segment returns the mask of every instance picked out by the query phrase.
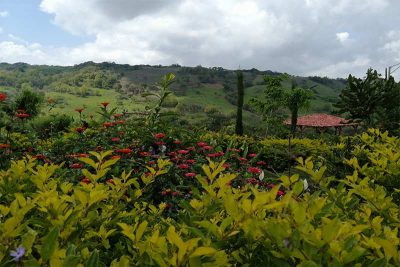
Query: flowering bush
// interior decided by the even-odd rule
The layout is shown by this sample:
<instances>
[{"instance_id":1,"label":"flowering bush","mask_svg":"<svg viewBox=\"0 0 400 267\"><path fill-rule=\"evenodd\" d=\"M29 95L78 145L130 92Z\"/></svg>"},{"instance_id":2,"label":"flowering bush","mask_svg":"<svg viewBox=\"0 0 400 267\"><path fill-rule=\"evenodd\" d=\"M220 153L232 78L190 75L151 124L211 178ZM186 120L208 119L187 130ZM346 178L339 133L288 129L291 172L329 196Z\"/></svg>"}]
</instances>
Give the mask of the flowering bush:
<instances>
[{"instance_id":1,"label":"flowering bush","mask_svg":"<svg viewBox=\"0 0 400 267\"><path fill-rule=\"evenodd\" d=\"M149 197L158 181L171 175L171 170L178 175L188 173L186 168L180 169L167 156L152 159L151 166L146 165L147 172L134 174L134 170L121 172L117 175L112 174L112 169L126 159L122 154L120 158L113 158L111 151L72 155L84 167L66 175L62 170L67 166L41 163L41 159L29 157L19 161L13 161L9 169L0 172L0 260L1 266L10 266L17 262L25 266L104 266L137 265L180 266L184 265L195 266L207 265L220 266L236 265L269 266L342 266L346 265L371 266L396 266L400 264L398 228L400 224L399 207L388 194L387 190L373 181L381 176L372 176L356 165L357 158L349 159L348 163L353 167L353 174L345 177L325 177L326 166L316 167L310 159L299 159L298 170L306 174L307 183L296 174L292 176L281 176L275 185L264 187L258 183L247 183L240 186L232 186L240 173L235 169L225 167L226 161L216 158L198 166L199 158L194 163L183 163L197 170L196 176L188 175L198 183L187 191L168 189L161 191L162 201L157 201ZM202 150L200 146L180 149L169 157L180 157L182 162ZM388 150L398 146L398 139L382 139L383 144ZM380 170L380 162L372 163L368 170ZM245 167L249 174L258 173L258 167ZM370 153L379 152L370 147Z\"/></svg>"}]
</instances>

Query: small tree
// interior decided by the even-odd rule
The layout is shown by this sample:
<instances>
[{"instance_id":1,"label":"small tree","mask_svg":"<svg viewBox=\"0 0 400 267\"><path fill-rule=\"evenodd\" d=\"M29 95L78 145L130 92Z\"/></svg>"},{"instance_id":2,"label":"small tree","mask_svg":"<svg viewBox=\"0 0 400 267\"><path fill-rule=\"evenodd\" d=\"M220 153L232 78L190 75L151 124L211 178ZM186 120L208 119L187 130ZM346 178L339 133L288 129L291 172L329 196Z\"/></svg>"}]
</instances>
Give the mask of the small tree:
<instances>
[{"instance_id":1,"label":"small tree","mask_svg":"<svg viewBox=\"0 0 400 267\"><path fill-rule=\"evenodd\" d=\"M292 135L294 136L296 131L297 125L298 113L300 109L308 107L310 103L310 100L312 96L312 91L309 89L298 87L293 82L292 84L292 89L287 94L286 92L285 100L287 108L290 110L291 116L291 127L290 127Z\"/></svg>"},{"instance_id":2,"label":"small tree","mask_svg":"<svg viewBox=\"0 0 400 267\"><path fill-rule=\"evenodd\" d=\"M29 118L33 118L37 116L40 112L41 110L41 106L44 100L44 98L43 94L40 94L28 89L24 89L21 93L19 93L9 107L7 111L11 116L15 115L16 111L19 110L24 110L28 115L29 113Z\"/></svg>"},{"instance_id":3,"label":"small tree","mask_svg":"<svg viewBox=\"0 0 400 267\"><path fill-rule=\"evenodd\" d=\"M251 99L250 103L251 103L262 113L270 128L272 127L276 128L282 126L282 122L287 115L288 110L291 115L291 126L290 128L293 135L295 134L297 123L298 113L300 109L307 107L312 96L312 91L309 89L298 87L293 81L291 89L288 90L283 88L282 83L284 80L288 79L288 74L277 76L271 76L267 75L263 77L266 84L266 88L264 91L264 99L256 98Z\"/></svg>"},{"instance_id":4,"label":"small tree","mask_svg":"<svg viewBox=\"0 0 400 267\"><path fill-rule=\"evenodd\" d=\"M244 100L244 89L243 74L241 70L238 70L237 73L237 86L238 94L237 109L236 122L235 133L238 135L243 135L243 121L242 116Z\"/></svg>"}]
</instances>

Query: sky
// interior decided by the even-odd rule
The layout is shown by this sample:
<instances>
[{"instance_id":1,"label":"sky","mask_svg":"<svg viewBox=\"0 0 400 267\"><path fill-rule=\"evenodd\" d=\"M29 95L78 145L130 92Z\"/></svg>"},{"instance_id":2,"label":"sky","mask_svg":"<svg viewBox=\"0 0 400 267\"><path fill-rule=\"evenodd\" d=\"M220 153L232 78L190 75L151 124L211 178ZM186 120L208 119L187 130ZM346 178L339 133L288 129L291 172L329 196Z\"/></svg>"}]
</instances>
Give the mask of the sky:
<instances>
[{"instance_id":1,"label":"sky","mask_svg":"<svg viewBox=\"0 0 400 267\"><path fill-rule=\"evenodd\" d=\"M362 78L370 66L383 74L386 67L400 62L400 0L209 0L4 0L0 0L0 62L26 62L31 64L72 65L88 61L101 62L105 61L133 65L141 64L164 65L179 64L185 66L223 67L227 69L250 69L269 70L304 76L346 77L351 74ZM393 74L398 81L400 69Z\"/></svg>"}]
</instances>

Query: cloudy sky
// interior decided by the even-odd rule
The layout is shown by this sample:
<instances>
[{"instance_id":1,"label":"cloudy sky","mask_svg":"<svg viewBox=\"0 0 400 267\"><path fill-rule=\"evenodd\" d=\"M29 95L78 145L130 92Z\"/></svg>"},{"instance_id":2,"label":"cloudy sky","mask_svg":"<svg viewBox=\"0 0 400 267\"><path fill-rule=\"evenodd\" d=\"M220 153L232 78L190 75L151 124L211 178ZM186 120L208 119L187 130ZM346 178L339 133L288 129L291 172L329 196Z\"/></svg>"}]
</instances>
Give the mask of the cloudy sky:
<instances>
[{"instance_id":1,"label":"cloudy sky","mask_svg":"<svg viewBox=\"0 0 400 267\"><path fill-rule=\"evenodd\" d=\"M27 62L33 64L71 65L91 60L96 62L111 61L116 63L166 65L177 63L186 66L221 66L228 69L249 68L287 72L296 75L316 75L332 77L346 77L350 73L363 77L368 67L372 67L383 73L385 67L400 62L400 0L205 0L0 0L0 62ZM400 69L395 75L400 78Z\"/></svg>"}]
</instances>

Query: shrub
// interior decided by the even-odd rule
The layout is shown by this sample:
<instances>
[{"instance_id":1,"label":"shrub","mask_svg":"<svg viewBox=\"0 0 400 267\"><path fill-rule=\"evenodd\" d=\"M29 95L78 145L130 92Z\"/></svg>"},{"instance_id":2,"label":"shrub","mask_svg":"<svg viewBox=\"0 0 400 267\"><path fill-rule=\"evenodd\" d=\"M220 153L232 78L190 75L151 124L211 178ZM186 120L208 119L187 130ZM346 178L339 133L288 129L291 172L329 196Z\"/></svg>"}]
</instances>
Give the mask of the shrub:
<instances>
[{"instance_id":1,"label":"shrub","mask_svg":"<svg viewBox=\"0 0 400 267\"><path fill-rule=\"evenodd\" d=\"M62 114L64 115L56 115L44 117L41 117L31 123L32 128L34 129L38 136L43 137L41 138L46 138L60 132L64 132L68 130L68 129L71 125L73 121L72 117Z\"/></svg>"}]
</instances>

